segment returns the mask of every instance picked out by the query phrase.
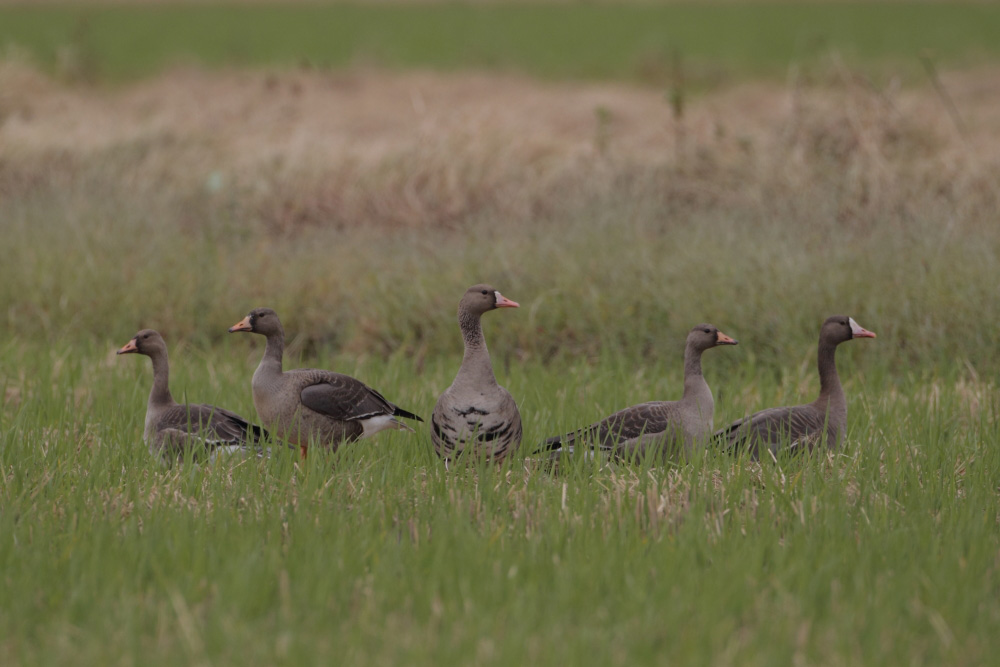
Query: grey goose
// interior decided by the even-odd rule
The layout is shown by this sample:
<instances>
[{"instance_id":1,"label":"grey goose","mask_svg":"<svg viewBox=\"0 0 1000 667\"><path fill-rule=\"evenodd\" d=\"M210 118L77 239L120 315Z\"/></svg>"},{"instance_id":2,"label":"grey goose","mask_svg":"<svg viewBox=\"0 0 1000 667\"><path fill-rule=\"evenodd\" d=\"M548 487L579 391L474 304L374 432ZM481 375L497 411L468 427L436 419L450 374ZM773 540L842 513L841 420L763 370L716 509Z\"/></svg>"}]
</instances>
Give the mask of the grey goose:
<instances>
[{"instance_id":1,"label":"grey goose","mask_svg":"<svg viewBox=\"0 0 1000 667\"><path fill-rule=\"evenodd\" d=\"M237 414L215 406L200 404L178 404L173 398L169 389L169 369L167 349L164 339L156 330L146 329L140 331L127 343L116 351L118 355L135 353L147 356L151 359L153 370L153 383L148 399L143 438L151 453L167 464L182 460L189 450L197 459L206 456L210 459L221 453L252 453L263 455L266 451L260 443L267 438L266 432Z\"/></svg>"},{"instance_id":2,"label":"grey goose","mask_svg":"<svg viewBox=\"0 0 1000 667\"><path fill-rule=\"evenodd\" d=\"M253 401L260 420L275 436L300 447L304 457L311 444L335 449L342 443L369 437L385 429L414 431L396 417L423 421L420 417L391 403L378 392L354 377L326 370L312 369L295 369L283 372L284 331L277 314L270 308L256 308L238 323L229 328L229 332L248 332L263 335L266 339L265 351L252 379Z\"/></svg>"},{"instance_id":3,"label":"grey goose","mask_svg":"<svg viewBox=\"0 0 1000 667\"><path fill-rule=\"evenodd\" d=\"M455 379L439 398L435 406L431 421L431 437L437 454L447 463L466 452L498 462L514 452L520 445L522 433L521 417L515 401L506 389L499 385L494 374L481 323L481 315L497 308L518 308L519 304L505 297L491 286L479 283L469 288L460 300L458 308L458 320L464 343L464 356Z\"/></svg>"},{"instance_id":4,"label":"grey goose","mask_svg":"<svg viewBox=\"0 0 1000 667\"><path fill-rule=\"evenodd\" d=\"M863 328L851 317L836 315L828 318L822 325L819 338L817 362L820 379L820 392L818 398L811 403L795 406L766 409L734 422L729 426L718 431L713 437L728 451L746 451L752 459L757 460L764 449L775 456L783 447L792 450L810 450L823 441L829 449L836 449L841 443L847 426L847 404L836 366L835 355L838 344L857 338L875 338L876 334Z\"/></svg>"},{"instance_id":5,"label":"grey goose","mask_svg":"<svg viewBox=\"0 0 1000 667\"><path fill-rule=\"evenodd\" d=\"M553 454L572 452L577 443L617 458L631 458L653 452L661 456L666 456L681 449L689 455L694 447L706 444L713 428L714 402L712 393L702 373L701 358L704 351L720 345L737 345L738 341L728 336L711 324L698 324L687 335L684 356L684 388L682 398L675 401L656 401L639 404L621 410L591 425L565 435L549 438L536 453L547 451Z\"/></svg>"}]
</instances>

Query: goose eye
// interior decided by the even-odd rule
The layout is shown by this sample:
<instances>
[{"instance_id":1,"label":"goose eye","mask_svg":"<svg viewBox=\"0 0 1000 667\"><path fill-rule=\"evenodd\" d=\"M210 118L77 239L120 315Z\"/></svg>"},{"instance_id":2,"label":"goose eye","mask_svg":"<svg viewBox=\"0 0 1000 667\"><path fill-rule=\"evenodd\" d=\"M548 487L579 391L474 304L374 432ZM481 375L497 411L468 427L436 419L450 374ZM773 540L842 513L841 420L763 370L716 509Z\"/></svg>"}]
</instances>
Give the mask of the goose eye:
<instances>
[{"instance_id":1,"label":"goose eye","mask_svg":"<svg viewBox=\"0 0 1000 667\"><path fill-rule=\"evenodd\" d=\"M482 290L482 295L486 295L488 294L488 290Z\"/></svg>"},{"instance_id":2,"label":"goose eye","mask_svg":"<svg viewBox=\"0 0 1000 667\"><path fill-rule=\"evenodd\" d=\"M702 330L706 333L709 333L710 335L711 331L711 330L706 328L706 329Z\"/></svg>"}]
</instances>

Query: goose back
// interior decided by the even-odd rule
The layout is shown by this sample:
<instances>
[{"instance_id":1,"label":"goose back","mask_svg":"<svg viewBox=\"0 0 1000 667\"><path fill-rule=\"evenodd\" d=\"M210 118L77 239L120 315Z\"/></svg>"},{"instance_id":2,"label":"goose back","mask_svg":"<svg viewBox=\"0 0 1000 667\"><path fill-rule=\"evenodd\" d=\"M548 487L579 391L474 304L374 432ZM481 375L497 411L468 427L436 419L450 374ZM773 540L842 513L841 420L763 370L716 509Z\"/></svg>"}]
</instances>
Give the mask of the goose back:
<instances>
[{"instance_id":1,"label":"goose back","mask_svg":"<svg viewBox=\"0 0 1000 667\"><path fill-rule=\"evenodd\" d=\"M714 435L721 440L727 449L743 448L753 460L759 460L763 449L776 456L782 448L788 451L811 450L817 445L824 442L831 448L839 447L846 424L846 413L828 413L811 403L797 406L772 408L760 411L748 417L737 420Z\"/></svg>"},{"instance_id":2,"label":"goose back","mask_svg":"<svg viewBox=\"0 0 1000 667\"><path fill-rule=\"evenodd\" d=\"M181 461L190 451L197 460L206 455L213 461L220 453L263 456L270 456L270 449L263 444L268 436L265 430L249 422L237 414L211 405L197 404L178 404L158 412L152 424L147 423L144 438L151 452L165 462Z\"/></svg>"}]
</instances>

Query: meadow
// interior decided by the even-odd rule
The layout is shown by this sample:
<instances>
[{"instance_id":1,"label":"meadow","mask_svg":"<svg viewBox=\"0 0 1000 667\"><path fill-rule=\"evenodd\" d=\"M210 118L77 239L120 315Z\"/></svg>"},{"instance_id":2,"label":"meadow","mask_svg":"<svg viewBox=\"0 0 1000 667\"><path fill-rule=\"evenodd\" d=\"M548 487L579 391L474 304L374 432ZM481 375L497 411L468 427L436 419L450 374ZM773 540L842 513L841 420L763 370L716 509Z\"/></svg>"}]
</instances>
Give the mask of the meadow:
<instances>
[{"instance_id":1,"label":"meadow","mask_svg":"<svg viewBox=\"0 0 1000 667\"><path fill-rule=\"evenodd\" d=\"M546 78L610 78L662 83L670 78L677 56L687 61L689 85L710 87L749 75L782 76L790 63L812 63L835 51L855 65L916 78L923 74L917 56L924 51L949 64L967 66L995 59L1000 53L1000 7L983 2L869 2L589 3L505 2L489 3L357 2L268 4L238 0L219 3L119 2L0 6L0 46L15 46L28 51L49 68L80 79L129 80L178 64L246 66L310 66L319 68L370 65L386 68L483 69L522 72Z\"/></svg>"},{"instance_id":2,"label":"meadow","mask_svg":"<svg viewBox=\"0 0 1000 667\"><path fill-rule=\"evenodd\" d=\"M0 552L0 664L18 664L719 664L983 665L997 662L1000 618L1000 392L1000 303L1000 91L995 65L941 69L933 85L871 71L829 50L787 70L787 79L742 74L673 105L663 89L614 67L578 79L573 71L401 71L391 62L319 69L268 56L120 72L102 64L96 86L20 50L0 62ZM426 419L461 361L455 307L464 288L483 279L522 305L483 318L497 376L518 400L525 424L524 454L502 466L442 467L426 432L385 434L331 453L161 468L140 441L151 374L147 359L113 354L142 326L160 329L170 347L173 395L254 416L249 384L263 341L224 333L253 306L274 306L289 333L286 367L315 366L353 374ZM850 407L848 436L840 452L758 463L706 451L684 465L620 465L574 457L554 468L530 455L531 445L639 401L680 397L683 336L697 322L710 321L741 343L705 353L704 369L715 395L717 427L760 408L814 399L816 335L823 318L848 313L879 338L844 343L837 356Z\"/></svg>"}]
</instances>

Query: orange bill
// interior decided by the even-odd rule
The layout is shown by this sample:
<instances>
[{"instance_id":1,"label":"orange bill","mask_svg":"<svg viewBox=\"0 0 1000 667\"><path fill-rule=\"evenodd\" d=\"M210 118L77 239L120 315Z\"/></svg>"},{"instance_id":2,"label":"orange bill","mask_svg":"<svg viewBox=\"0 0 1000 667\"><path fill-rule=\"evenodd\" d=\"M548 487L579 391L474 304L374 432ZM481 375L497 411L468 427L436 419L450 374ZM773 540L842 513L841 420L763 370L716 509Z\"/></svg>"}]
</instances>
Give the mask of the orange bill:
<instances>
[{"instance_id":1,"label":"orange bill","mask_svg":"<svg viewBox=\"0 0 1000 667\"><path fill-rule=\"evenodd\" d=\"M519 307L518 303L503 296L499 291L495 291L496 301L496 308L510 307L515 308Z\"/></svg>"},{"instance_id":2,"label":"orange bill","mask_svg":"<svg viewBox=\"0 0 1000 667\"><path fill-rule=\"evenodd\" d=\"M849 318L853 338L875 338L877 337L875 333L867 330L860 326L853 318Z\"/></svg>"},{"instance_id":3,"label":"orange bill","mask_svg":"<svg viewBox=\"0 0 1000 667\"><path fill-rule=\"evenodd\" d=\"M138 350L135 337L118 350L117 350L116 354L136 353Z\"/></svg>"},{"instance_id":4,"label":"orange bill","mask_svg":"<svg viewBox=\"0 0 1000 667\"><path fill-rule=\"evenodd\" d=\"M722 345L738 345L738 340L734 339L720 331L717 331L717 344Z\"/></svg>"},{"instance_id":5,"label":"orange bill","mask_svg":"<svg viewBox=\"0 0 1000 667\"><path fill-rule=\"evenodd\" d=\"M248 315L237 323L228 329L229 333L237 332L250 331L252 330L251 319L250 315Z\"/></svg>"}]
</instances>

